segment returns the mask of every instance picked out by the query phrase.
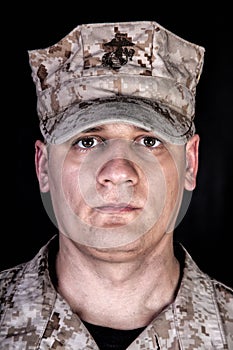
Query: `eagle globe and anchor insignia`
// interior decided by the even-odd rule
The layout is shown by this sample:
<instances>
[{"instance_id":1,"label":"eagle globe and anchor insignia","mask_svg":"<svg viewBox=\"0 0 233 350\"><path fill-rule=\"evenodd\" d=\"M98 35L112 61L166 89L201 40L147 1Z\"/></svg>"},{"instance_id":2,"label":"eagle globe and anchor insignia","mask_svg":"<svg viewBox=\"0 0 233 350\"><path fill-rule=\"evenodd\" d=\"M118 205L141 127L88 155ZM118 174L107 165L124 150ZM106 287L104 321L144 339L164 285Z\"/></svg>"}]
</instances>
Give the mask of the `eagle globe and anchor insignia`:
<instances>
[{"instance_id":1,"label":"eagle globe and anchor insignia","mask_svg":"<svg viewBox=\"0 0 233 350\"><path fill-rule=\"evenodd\" d=\"M108 66L114 70L118 70L130 60L132 60L133 54L134 56L135 50L132 48L128 48L128 47L136 45L130 41L127 37L127 33L116 33L114 39L113 39L109 42L103 44L104 47L107 52L103 55L102 60L103 67L104 66Z\"/></svg>"}]
</instances>

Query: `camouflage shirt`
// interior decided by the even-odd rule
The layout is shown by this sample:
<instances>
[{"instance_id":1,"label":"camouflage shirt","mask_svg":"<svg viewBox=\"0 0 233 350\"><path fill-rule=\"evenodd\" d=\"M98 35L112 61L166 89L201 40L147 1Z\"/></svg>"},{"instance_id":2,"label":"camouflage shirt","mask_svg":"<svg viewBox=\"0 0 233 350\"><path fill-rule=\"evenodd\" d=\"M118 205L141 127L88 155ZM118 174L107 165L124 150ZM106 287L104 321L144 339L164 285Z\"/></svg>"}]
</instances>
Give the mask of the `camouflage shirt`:
<instances>
[{"instance_id":1,"label":"camouflage shirt","mask_svg":"<svg viewBox=\"0 0 233 350\"><path fill-rule=\"evenodd\" d=\"M73 313L66 301L58 294L51 281L48 266L48 253L51 249L52 238L45 246L41 248L37 255L30 261L1 272L0 296L1 300L0 324L0 349L4 350L13 349L22 350L47 349L84 350L91 349L95 350L99 349L91 335L80 319L77 314ZM233 349L233 290L221 283L211 278L200 270L184 247L181 246L185 256L183 275L177 295L174 301L155 318L133 342L127 349L132 350L172 349L177 350Z\"/></svg>"}]
</instances>

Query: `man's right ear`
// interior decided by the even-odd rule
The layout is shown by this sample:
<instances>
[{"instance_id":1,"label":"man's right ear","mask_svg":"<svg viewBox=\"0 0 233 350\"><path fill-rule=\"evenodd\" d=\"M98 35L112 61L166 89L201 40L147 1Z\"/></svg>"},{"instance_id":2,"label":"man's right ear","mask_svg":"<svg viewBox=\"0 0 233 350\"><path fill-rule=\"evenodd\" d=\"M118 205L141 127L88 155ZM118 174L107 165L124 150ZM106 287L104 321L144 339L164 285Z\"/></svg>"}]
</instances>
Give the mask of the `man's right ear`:
<instances>
[{"instance_id":1,"label":"man's right ear","mask_svg":"<svg viewBox=\"0 0 233 350\"><path fill-rule=\"evenodd\" d=\"M46 146L42 141L38 140L35 143L35 164L36 172L39 183L40 191L44 193L45 193L49 191L49 186L48 167L48 151Z\"/></svg>"}]
</instances>

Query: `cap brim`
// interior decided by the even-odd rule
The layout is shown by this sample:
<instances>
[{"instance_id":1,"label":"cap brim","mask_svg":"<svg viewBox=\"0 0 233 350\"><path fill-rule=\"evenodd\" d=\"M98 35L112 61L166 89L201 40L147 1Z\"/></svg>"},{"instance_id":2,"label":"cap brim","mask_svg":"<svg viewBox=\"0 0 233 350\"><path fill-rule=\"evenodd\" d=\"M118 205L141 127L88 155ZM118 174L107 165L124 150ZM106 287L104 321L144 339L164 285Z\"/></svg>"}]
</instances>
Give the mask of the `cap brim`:
<instances>
[{"instance_id":1,"label":"cap brim","mask_svg":"<svg viewBox=\"0 0 233 350\"><path fill-rule=\"evenodd\" d=\"M185 144L195 131L195 125L182 115L172 110L168 107L162 105L157 102L152 102L145 99L128 97L113 97L115 98L100 99L79 104L75 104L59 115L51 119L51 125L56 124L56 128L48 128L49 124L47 120L47 127L46 132L41 123L41 132L48 143L55 144L61 144L87 129L95 127L99 125L118 122L129 123L138 127L154 132L157 137L167 142L175 144ZM54 118L56 119L54 124Z\"/></svg>"}]
</instances>

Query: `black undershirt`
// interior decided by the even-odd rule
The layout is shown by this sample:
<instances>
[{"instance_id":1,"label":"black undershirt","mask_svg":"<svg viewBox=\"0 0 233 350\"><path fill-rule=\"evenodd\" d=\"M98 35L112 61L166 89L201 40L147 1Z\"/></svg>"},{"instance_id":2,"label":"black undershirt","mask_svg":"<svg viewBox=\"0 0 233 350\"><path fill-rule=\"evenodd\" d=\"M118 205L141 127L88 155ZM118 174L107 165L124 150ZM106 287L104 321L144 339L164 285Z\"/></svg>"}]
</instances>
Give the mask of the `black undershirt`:
<instances>
[{"instance_id":1,"label":"black undershirt","mask_svg":"<svg viewBox=\"0 0 233 350\"><path fill-rule=\"evenodd\" d=\"M136 328L138 329L126 330L121 330L105 327L94 325L82 320L82 321L94 339L100 350L125 350L138 336L146 327Z\"/></svg>"}]
</instances>

